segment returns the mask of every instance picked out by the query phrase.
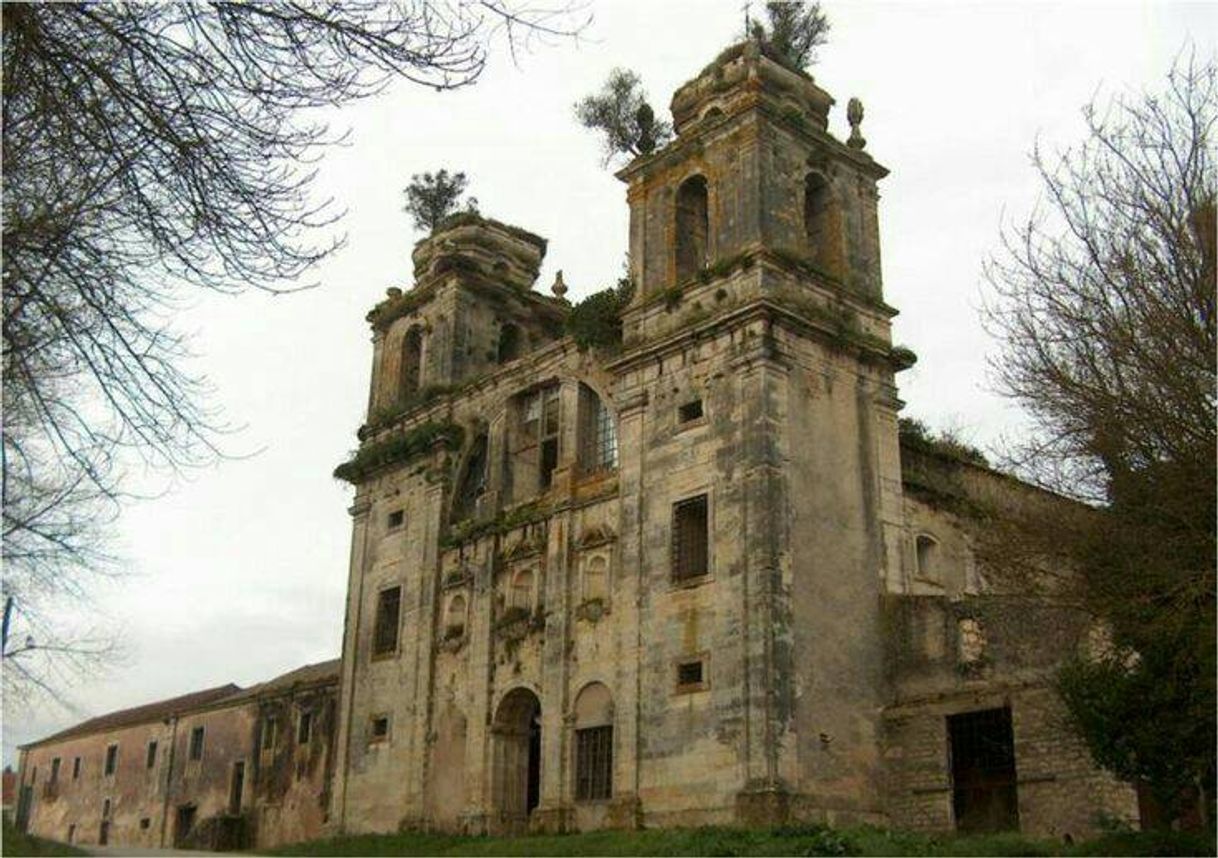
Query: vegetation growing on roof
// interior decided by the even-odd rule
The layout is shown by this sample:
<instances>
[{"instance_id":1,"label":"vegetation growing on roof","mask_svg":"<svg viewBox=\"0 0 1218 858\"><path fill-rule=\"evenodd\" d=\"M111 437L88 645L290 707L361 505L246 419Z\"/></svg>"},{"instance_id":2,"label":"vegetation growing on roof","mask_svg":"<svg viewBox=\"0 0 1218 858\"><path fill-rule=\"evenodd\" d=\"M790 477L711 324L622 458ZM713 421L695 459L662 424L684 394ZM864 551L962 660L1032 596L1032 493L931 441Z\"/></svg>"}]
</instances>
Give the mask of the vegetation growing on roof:
<instances>
[{"instance_id":1,"label":"vegetation growing on roof","mask_svg":"<svg viewBox=\"0 0 1218 858\"><path fill-rule=\"evenodd\" d=\"M565 320L564 332L571 337L581 351L592 347L615 348L622 343L622 313L629 303L634 293L634 287L630 278L622 278L615 286L593 293L574 306Z\"/></svg>"},{"instance_id":2,"label":"vegetation growing on roof","mask_svg":"<svg viewBox=\"0 0 1218 858\"><path fill-rule=\"evenodd\" d=\"M921 421L913 418L899 418L899 436L902 444L934 455L942 456L989 468L989 460L979 449L961 440L956 433L949 431L934 432Z\"/></svg>"},{"instance_id":3,"label":"vegetation growing on roof","mask_svg":"<svg viewBox=\"0 0 1218 858\"><path fill-rule=\"evenodd\" d=\"M454 213L446 217L438 223L435 232L439 233L462 226L483 225L494 227L506 232L514 237L538 247L544 252L547 245L547 240L529 231L483 215L475 210Z\"/></svg>"},{"instance_id":4,"label":"vegetation growing on roof","mask_svg":"<svg viewBox=\"0 0 1218 858\"><path fill-rule=\"evenodd\" d=\"M429 454L438 445L450 450L460 448L464 434L463 429L453 422L429 422L414 428L374 442L363 444L348 461L341 464L334 471L335 478L355 484L361 482L377 471L388 466L402 464Z\"/></svg>"}]
</instances>

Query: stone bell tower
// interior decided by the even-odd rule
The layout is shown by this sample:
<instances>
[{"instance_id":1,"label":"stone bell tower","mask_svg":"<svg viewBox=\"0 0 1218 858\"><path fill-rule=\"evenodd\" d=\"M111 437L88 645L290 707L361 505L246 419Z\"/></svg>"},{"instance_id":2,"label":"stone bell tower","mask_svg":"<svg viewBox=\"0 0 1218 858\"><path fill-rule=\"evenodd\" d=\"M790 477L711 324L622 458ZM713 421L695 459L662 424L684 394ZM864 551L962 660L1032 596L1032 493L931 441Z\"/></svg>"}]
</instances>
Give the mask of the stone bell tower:
<instances>
[{"instance_id":1,"label":"stone bell tower","mask_svg":"<svg viewBox=\"0 0 1218 858\"><path fill-rule=\"evenodd\" d=\"M640 494L663 516L693 495L708 509L714 586L681 595L648 594L657 624L683 629L672 651L704 649L719 723L721 740L733 749L706 748L702 765L739 776L730 796L734 820L750 825L790 818L881 820L881 708L885 699L880 603L886 580L899 570L901 495L895 372L912 363L913 355L890 344L891 309L882 301L876 185L888 172L864 151L861 104L850 103L851 136L843 143L827 132L832 96L755 40L725 50L671 99L676 138L661 150L637 159L617 174L629 186L631 270L637 291L624 315L624 356L612 367L619 373L623 439L641 438ZM668 549L645 542L639 548L643 568ZM665 712L642 713L660 736Z\"/></svg>"}]
</instances>

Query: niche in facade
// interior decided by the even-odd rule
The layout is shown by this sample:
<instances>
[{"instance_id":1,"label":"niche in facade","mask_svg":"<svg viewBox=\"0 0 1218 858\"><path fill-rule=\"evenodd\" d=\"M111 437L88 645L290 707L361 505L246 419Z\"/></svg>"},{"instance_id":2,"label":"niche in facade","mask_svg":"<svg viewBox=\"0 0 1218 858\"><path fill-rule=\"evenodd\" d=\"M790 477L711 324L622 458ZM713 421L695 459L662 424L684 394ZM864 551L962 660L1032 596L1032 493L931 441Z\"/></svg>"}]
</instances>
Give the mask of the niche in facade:
<instances>
[{"instance_id":1,"label":"niche in facade","mask_svg":"<svg viewBox=\"0 0 1218 858\"><path fill-rule=\"evenodd\" d=\"M676 282L681 283L696 275L707 263L709 225L708 214L708 189L706 179L698 174L685 180L679 187L676 197L675 240L676 264Z\"/></svg>"}]
</instances>

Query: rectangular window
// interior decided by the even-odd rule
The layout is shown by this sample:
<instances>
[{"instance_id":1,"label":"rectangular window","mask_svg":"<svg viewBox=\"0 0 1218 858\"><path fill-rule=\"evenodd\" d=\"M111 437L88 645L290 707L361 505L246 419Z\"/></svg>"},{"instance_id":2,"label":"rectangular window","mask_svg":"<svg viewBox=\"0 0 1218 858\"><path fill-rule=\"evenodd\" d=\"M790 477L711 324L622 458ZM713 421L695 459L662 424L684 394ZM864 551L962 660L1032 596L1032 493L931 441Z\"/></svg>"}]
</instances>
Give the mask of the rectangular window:
<instances>
[{"instance_id":1,"label":"rectangular window","mask_svg":"<svg viewBox=\"0 0 1218 858\"><path fill-rule=\"evenodd\" d=\"M54 784L58 782L59 773L61 765L61 758L55 757L52 761L51 771L49 783Z\"/></svg>"},{"instance_id":2,"label":"rectangular window","mask_svg":"<svg viewBox=\"0 0 1218 858\"><path fill-rule=\"evenodd\" d=\"M389 720L388 716L380 715L382 716L373 716L370 721L370 742L381 742L387 740L389 733Z\"/></svg>"},{"instance_id":3,"label":"rectangular window","mask_svg":"<svg viewBox=\"0 0 1218 858\"><path fill-rule=\"evenodd\" d=\"M398 632L400 617L401 587L392 587L379 592L375 621L373 647L373 656L390 655L397 651L398 639Z\"/></svg>"},{"instance_id":4,"label":"rectangular window","mask_svg":"<svg viewBox=\"0 0 1218 858\"><path fill-rule=\"evenodd\" d=\"M708 571L708 495L700 495L674 504L672 518L672 578L678 582L706 575Z\"/></svg>"},{"instance_id":5,"label":"rectangular window","mask_svg":"<svg viewBox=\"0 0 1218 858\"><path fill-rule=\"evenodd\" d=\"M147 817L142 817L139 822L139 828L142 830L147 830L150 828L150 824L151 820Z\"/></svg>"},{"instance_id":6,"label":"rectangular window","mask_svg":"<svg viewBox=\"0 0 1218 858\"><path fill-rule=\"evenodd\" d=\"M618 447L615 424L611 410L606 406L597 393L582 383L579 388L579 433L581 470L585 473L616 469L618 465Z\"/></svg>"},{"instance_id":7,"label":"rectangular window","mask_svg":"<svg viewBox=\"0 0 1218 858\"><path fill-rule=\"evenodd\" d=\"M192 729L189 748L189 760L194 761L201 760L203 754L204 740L204 727L200 726Z\"/></svg>"},{"instance_id":8,"label":"rectangular window","mask_svg":"<svg viewBox=\"0 0 1218 858\"><path fill-rule=\"evenodd\" d=\"M104 769L104 776L110 776L114 774L116 769L118 748L117 744L108 745L105 756Z\"/></svg>"},{"instance_id":9,"label":"rectangular window","mask_svg":"<svg viewBox=\"0 0 1218 858\"><path fill-rule=\"evenodd\" d=\"M1017 830L1019 826L1014 742L1010 707L1005 707L947 716L953 791L953 808L957 830L971 832Z\"/></svg>"},{"instance_id":10,"label":"rectangular window","mask_svg":"<svg viewBox=\"0 0 1218 858\"><path fill-rule=\"evenodd\" d=\"M102 819L109 819L111 810L111 800L108 798L106 798L103 803L102 814Z\"/></svg>"},{"instance_id":11,"label":"rectangular window","mask_svg":"<svg viewBox=\"0 0 1218 858\"><path fill-rule=\"evenodd\" d=\"M237 761L233 765L230 787L229 806L229 811L230 815L240 815L243 796L245 764L244 761Z\"/></svg>"},{"instance_id":12,"label":"rectangular window","mask_svg":"<svg viewBox=\"0 0 1218 858\"><path fill-rule=\"evenodd\" d=\"M156 765L158 745L156 741L150 741L147 746L146 765L146 769L153 769Z\"/></svg>"},{"instance_id":13,"label":"rectangular window","mask_svg":"<svg viewBox=\"0 0 1218 858\"><path fill-rule=\"evenodd\" d=\"M680 662L677 666L677 691L693 691L705 689L704 661L699 659Z\"/></svg>"},{"instance_id":14,"label":"rectangular window","mask_svg":"<svg viewBox=\"0 0 1218 858\"><path fill-rule=\"evenodd\" d=\"M277 745L278 723L274 717L266 717L263 722L261 734L261 740L260 747L262 751L273 750Z\"/></svg>"},{"instance_id":15,"label":"rectangular window","mask_svg":"<svg viewBox=\"0 0 1218 858\"><path fill-rule=\"evenodd\" d=\"M609 799L612 795L612 726L601 726L575 730L576 746L576 800L585 801Z\"/></svg>"},{"instance_id":16,"label":"rectangular window","mask_svg":"<svg viewBox=\"0 0 1218 858\"><path fill-rule=\"evenodd\" d=\"M679 423L688 423L703 417L703 404L700 398L679 406L678 411Z\"/></svg>"},{"instance_id":17,"label":"rectangular window","mask_svg":"<svg viewBox=\"0 0 1218 858\"><path fill-rule=\"evenodd\" d=\"M307 711L301 711L299 718L297 743L303 745L309 743L311 738L312 713Z\"/></svg>"},{"instance_id":18,"label":"rectangular window","mask_svg":"<svg viewBox=\"0 0 1218 858\"><path fill-rule=\"evenodd\" d=\"M402 527L404 523L404 511L400 510L397 510L390 513L387 518L387 529L392 530Z\"/></svg>"},{"instance_id":19,"label":"rectangular window","mask_svg":"<svg viewBox=\"0 0 1218 858\"><path fill-rule=\"evenodd\" d=\"M81 757L78 756L74 758L73 765L73 772L72 776L73 780L79 779L81 772L81 766L82 764Z\"/></svg>"}]
</instances>

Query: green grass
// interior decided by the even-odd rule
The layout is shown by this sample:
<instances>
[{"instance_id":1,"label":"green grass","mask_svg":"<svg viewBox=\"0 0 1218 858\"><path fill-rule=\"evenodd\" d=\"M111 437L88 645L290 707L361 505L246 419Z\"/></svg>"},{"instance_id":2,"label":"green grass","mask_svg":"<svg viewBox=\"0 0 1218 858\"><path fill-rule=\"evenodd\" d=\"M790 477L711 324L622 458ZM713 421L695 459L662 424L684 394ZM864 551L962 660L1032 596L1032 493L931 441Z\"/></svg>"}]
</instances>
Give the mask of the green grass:
<instances>
[{"instance_id":1,"label":"green grass","mask_svg":"<svg viewBox=\"0 0 1218 858\"><path fill-rule=\"evenodd\" d=\"M64 844L31 836L20 831L5 817L3 821L3 832L2 854L6 856L73 856L88 854L77 848Z\"/></svg>"},{"instance_id":2,"label":"green grass","mask_svg":"<svg viewBox=\"0 0 1218 858\"><path fill-rule=\"evenodd\" d=\"M290 845L263 853L284 855L521 856L593 855L598 856L838 856L972 856L1129 855L1215 855L1213 835L1167 832L1113 832L1086 843L1069 845L1059 841L1035 840L1013 833L965 836L946 835L932 836L862 827L837 830L811 824L761 830L728 828L654 829L635 831L602 831L565 835L537 835L522 837L477 837L415 833L352 836Z\"/></svg>"}]
</instances>

